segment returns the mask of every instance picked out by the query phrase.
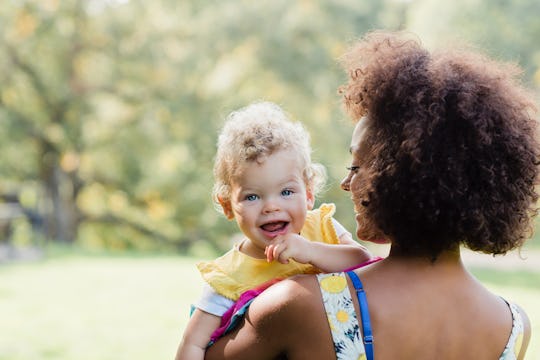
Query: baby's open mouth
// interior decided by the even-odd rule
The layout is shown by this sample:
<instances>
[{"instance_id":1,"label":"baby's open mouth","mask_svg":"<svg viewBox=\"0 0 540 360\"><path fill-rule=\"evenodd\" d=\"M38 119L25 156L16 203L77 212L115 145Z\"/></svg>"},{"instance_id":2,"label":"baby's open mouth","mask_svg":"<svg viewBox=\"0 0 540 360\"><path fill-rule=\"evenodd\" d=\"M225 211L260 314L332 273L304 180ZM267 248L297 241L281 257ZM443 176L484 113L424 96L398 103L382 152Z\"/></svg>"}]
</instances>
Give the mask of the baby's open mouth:
<instances>
[{"instance_id":1,"label":"baby's open mouth","mask_svg":"<svg viewBox=\"0 0 540 360\"><path fill-rule=\"evenodd\" d=\"M270 233L279 233L285 230L286 229L289 222L280 221L276 222L273 222L261 225L261 229L263 230Z\"/></svg>"}]
</instances>

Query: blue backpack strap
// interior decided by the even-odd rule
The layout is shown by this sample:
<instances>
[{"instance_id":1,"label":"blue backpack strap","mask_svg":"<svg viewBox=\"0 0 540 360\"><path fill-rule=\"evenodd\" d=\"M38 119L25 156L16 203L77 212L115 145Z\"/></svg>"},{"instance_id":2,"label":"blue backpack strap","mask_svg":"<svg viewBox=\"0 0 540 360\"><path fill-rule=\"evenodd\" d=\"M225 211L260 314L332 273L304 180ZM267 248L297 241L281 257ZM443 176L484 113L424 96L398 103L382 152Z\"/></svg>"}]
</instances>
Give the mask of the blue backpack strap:
<instances>
[{"instance_id":1,"label":"blue backpack strap","mask_svg":"<svg viewBox=\"0 0 540 360\"><path fill-rule=\"evenodd\" d=\"M369 315L367 298L361 281L357 275L352 271L347 272L351 280L356 291L359 304L363 332L363 340L365 347L367 360L374 360L373 341L373 337L372 333L370 317Z\"/></svg>"}]
</instances>

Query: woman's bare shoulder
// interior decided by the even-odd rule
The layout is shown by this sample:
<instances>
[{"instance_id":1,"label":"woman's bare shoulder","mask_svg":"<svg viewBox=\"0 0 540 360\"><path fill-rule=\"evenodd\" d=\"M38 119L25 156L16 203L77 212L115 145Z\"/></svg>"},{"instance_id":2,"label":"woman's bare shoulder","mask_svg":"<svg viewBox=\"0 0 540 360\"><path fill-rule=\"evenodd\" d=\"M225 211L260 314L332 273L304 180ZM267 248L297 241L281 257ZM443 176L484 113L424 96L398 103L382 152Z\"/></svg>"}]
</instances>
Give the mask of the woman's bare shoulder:
<instances>
[{"instance_id":1,"label":"woman's bare shoulder","mask_svg":"<svg viewBox=\"0 0 540 360\"><path fill-rule=\"evenodd\" d=\"M299 275L284 280L268 289L251 305L250 314L259 330L259 334L282 339L281 345L285 354L289 354L290 358L330 358L335 356L328 321L324 307L317 279L314 275ZM282 334L288 334L284 338ZM305 334L311 335L307 338Z\"/></svg>"},{"instance_id":2,"label":"woman's bare shoulder","mask_svg":"<svg viewBox=\"0 0 540 360\"><path fill-rule=\"evenodd\" d=\"M287 333L290 339L295 338L295 332L302 333L308 331L313 334L313 328L328 327L317 279L314 275L300 275L285 279L265 290L251 305L249 311L249 318L252 325L259 334L272 335Z\"/></svg>"},{"instance_id":3,"label":"woman's bare shoulder","mask_svg":"<svg viewBox=\"0 0 540 360\"><path fill-rule=\"evenodd\" d=\"M255 309L262 314L267 313L271 313L275 316L283 315L287 317L293 316L300 312L297 310L302 309L301 313L305 313L306 307L315 306L321 306L321 296L316 277L313 275L298 275L283 280L266 289L257 299L252 306L255 306Z\"/></svg>"},{"instance_id":4,"label":"woman's bare shoulder","mask_svg":"<svg viewBox=\"0 0 540 360\"><path fill-rule=\"evenodd\" d=\"M227 334L207 351L205 359L273 359L285 357L290 359L329 358L335 356L327 319L322 303L321 296L316 277L312 275L301 275L283 280L269 287L252 302L243 321L237 329Z\"/></svg>"}]
</instances>

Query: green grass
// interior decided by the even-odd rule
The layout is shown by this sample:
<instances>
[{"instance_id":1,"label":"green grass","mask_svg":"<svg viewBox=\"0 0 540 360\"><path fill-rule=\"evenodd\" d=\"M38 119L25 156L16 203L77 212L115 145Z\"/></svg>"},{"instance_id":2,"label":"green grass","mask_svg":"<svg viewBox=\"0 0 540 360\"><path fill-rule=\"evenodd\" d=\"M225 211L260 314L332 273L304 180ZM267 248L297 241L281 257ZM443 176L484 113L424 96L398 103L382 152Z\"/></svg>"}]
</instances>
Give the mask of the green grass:
<instances>
[{"instance_id":1,"label":"green grass","mask_svg":"<svg viewBox=\"0 0 540 360\"><path fill-rule=\"evenodd\" d=\"M56 360L155 359L172 359L184 328L187 324L190 304L198 298L202 284L194 265L196 260L188 258L159 256L76 256L64 254L35 263L0 265L0 360L52 359ZM527 359L540 359L540 308L538 304L540 297L540 273L528 271L497 271L478 268L472 270L486 285L505 297L518 303L526 309L533 325L533 337Z\"/></svg>"},{"instance_id":2,"label":"green grass","mask_svg":"<svg viewBox=\"0 0 540 360\"><path fill-rule=\"evenodd\" d=\"M103 258L63 257L34 264L4 265L0 267L0 360L49 359L61 360L66 359L172 359L188 318L190 304L200 292L200 280L195 271L193 260L182 258Z\"/></svg>"}]
</instances>

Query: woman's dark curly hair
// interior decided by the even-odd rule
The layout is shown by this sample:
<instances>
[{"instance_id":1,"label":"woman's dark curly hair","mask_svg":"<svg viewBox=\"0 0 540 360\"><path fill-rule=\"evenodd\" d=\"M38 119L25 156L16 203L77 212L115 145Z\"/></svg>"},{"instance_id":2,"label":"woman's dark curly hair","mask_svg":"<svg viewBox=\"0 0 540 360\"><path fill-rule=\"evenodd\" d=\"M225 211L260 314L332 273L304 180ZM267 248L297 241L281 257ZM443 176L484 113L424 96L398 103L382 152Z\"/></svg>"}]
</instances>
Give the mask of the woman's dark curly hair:
<instances>
[{"instance_id":1,"label":"woman's dark curly hair","mask_svg":"<svg viewBox=\"0 0 540 360\"><path fill-rule=\"evenodd\" d=\"M521 245L532 233L531 219L536 213L539 146L537 139L537 123L531 114L536 111L533 98L516 80L520 72L517 66L496 62L471 50L453 50L445 52L431 53L424 49L416 39L405 33L372 32L354 45L341 59L349 77L349 82L340 88L347 111L356 120L364 116L369 119L367 134L372 149L367 181L370 185L363 204L367 220L390 238L395 246L405 253L426 255L435 258L443 251L453 249L462 244L473 250L493 254L503 254Z\"/></svg>"}]
</instances>

